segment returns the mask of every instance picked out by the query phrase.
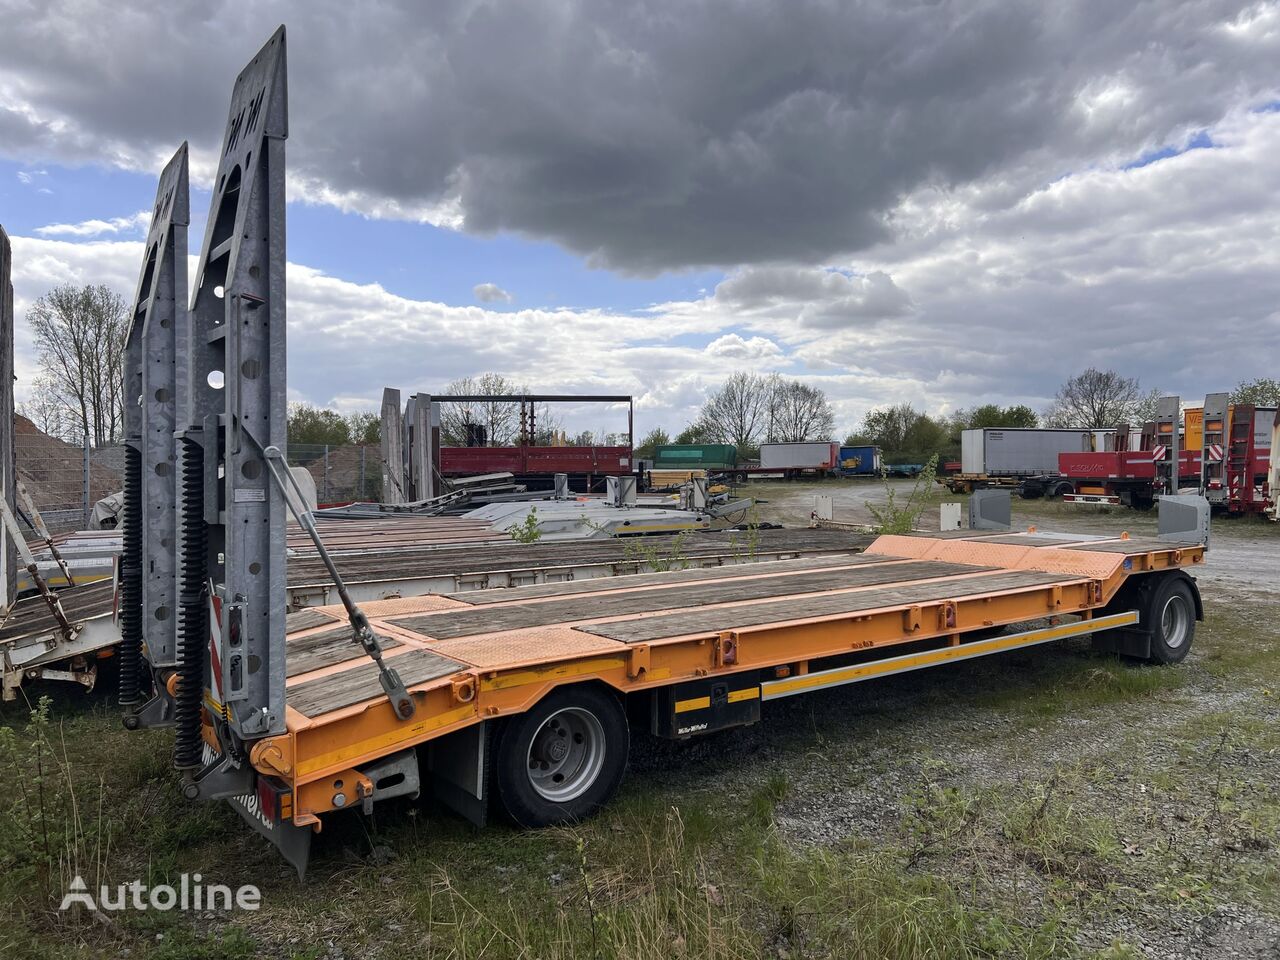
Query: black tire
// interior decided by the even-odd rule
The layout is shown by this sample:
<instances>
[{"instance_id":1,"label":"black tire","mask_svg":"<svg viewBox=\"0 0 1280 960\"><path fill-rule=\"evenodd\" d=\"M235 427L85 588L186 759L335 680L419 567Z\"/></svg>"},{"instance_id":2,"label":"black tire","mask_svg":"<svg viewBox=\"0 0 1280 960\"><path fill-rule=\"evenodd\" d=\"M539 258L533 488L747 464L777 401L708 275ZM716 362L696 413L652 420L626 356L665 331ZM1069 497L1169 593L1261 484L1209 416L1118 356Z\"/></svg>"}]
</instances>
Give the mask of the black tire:
<instances>
[{"instance_id":1,"label":"black tire","mask_svg":"<svg viewBox=\"0 0 1280 960\"><path fill-rule=\"evenodd\" d=\"M1072 484L1068 482L1060 482L1050 488L1046 494L1046 499L1056 500L1061 498L1067 494L1072 494L1075 492Z\"/></svg>"},{"instance_id":2,"label":"black tire","mask_svg":"<svg viewBox=\"0 0 1280 960\"><path fill-rule=\"evenodd\" d=\"M574 823L590 817L614 795L625 773L629 748L629 733L625 712L617 697L598 686L580 685L556 689L526 713L507 720L499 731L494 752L494 777L501 806L516 824L529 828Z\"/></svg>"},{"instance_id":3,"label":"black tire","mask_svg":"<svg viewBox=\"0 0 1280 960\"><path fill-rule=\"evenodd\" d=\"M1188 581L1182 576L1165 576L1150 594L1150 600L1143 611L1144 625L1149 629L1151 637L1150 663L1173 664L1185 659L1194 639L1197 610L1193 591Z\"/></svg>"}]
</instances>

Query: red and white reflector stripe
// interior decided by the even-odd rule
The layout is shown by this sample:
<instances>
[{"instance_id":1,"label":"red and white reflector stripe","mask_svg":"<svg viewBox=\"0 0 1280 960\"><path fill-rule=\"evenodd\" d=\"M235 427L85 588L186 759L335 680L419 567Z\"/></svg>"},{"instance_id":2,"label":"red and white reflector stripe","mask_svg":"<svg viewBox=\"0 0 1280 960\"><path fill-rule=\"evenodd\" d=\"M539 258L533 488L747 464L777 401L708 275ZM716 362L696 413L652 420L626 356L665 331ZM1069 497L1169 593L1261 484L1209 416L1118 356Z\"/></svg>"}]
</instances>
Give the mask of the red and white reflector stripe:
<instances>
[{"instance_id":1,"label":"red and white reflector stripe","mask_svg":"<svg viewBox=\"0 0 1280 960\"><path fill-rule=\"evenodd\" d=\"M1167 447L1164 445L1158 445L1151 449L1151 458L1153 463L1159 463L1164 460L1167 452Z\"/></svg>"},{"instance_id":2,"label":"red and white reflector stripe","mask_svg":"<svg viewBox=\"0 0 1280 960\"><path fill-rule=\"evenodd\" d=\"M223 696L221 685L222 675L222 669L220 659L220 648L222 640L222 600L214 592L210 583L209 598L209 617L210 639L209 643L210 657L210 683L213 696L220 704Z\"/></svg>"},{"instance_id":3,"label":"red and white reflector stripe","mask_svg":"<svg viewBox=\"0 0 1280 960\"><path fill-rule=\"evenodd\" d=\"M1219 444L1211 444L1206 447L1206 457L1209 461L1218 462L1224 460L1224 452L1223 447Z\"/></svg>"}]
</instances>

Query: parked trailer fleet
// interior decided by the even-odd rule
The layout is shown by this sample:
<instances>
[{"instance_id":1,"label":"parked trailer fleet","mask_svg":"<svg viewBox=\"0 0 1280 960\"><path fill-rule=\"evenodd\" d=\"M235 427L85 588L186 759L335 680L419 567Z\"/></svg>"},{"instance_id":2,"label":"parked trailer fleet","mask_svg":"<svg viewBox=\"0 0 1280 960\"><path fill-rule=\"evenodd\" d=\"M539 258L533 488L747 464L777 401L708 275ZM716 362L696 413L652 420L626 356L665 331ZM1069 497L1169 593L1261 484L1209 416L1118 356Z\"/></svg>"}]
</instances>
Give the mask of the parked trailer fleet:
<instances>
[{"instance_id":1,"label":"parked trailer fleet","mask_svg":"<svg viewBox=\"0 0 1280 960\"><path fill-rule=\"evenodd\" d=\"M938 478L954 493L961 494L989 486L1017 486L1024 477L1056 473L1058 469L1058 455L1065 452L1087 452L1103 448L1112 430L1037 428L984 428L961 431L961 467L960 472Z\"/></svg>"},{"instance_id":2,"label":"parked trailer fleet","mask_svg":"<svg viewBox=\"0 0 1280 960\"><path fill-rule=\"evenodd\" d=\"M188 357L194 374L178 379L177 396L124 382L146 423L175 422L181 481L170 500L142 504L140 489L128 483L121 593L121 696L129 728L168 727L188 799L225 800L302 871L313 836L333 814L427 791L478 824L497 811L526 827L578 822L610 799L625 774L630 728L679 739L760 721L763 702L1090 634L1098 647L1166 665L1185 658L1203 610L1191 571L1205 559L1200 542L1037 534L949 538L881 536L864 552L721 570L687 570L356 605L321 543L314 541L343 603L285 618L285 435L284 138L288 130L283 27L236 80L191 311L180 295L169 302L172 325L142 324L145 355L181 333L217 349ZM147 277L167 276L179 254L167 244L138 289L139 320L157 309ZM160 616L139 584L144 571L181 600L178 617ZM157 524L177 516L184 548L155 535ZM150 231L170 236L169 204L159 204ZM226 390L204 390L209 366L226 373ZM302 528L315 535L308 513L297 513ZM226 296L207 297L215 279ZM199 423L221 428L191 435Z\"/></svg>"},{"instance_id":3,"label":"parked trailer fleet","mask_svg":"<svg viewBox=\"0 0 1280 960\"><path fill-rule=\"evenodd\" d=\"M1210 394L1202 407L1187 408L1178 415L1180 404L1177 397L1163 398L1163 415L1136 431L1121 425L1108 440L1106 450L1059 453L1056 469L1021 479L1018 489L1023 498L1048 497L1079 505L1119 505L1149 510L1162 493L1196 490L1218 509L1235 515L1267 511L1275 498L1276 485L1268 478L1276 408L1228 404L1228 394ZM1173 459L1177 454L1177 478L1173 480Z\"/></svg>"}]
</instances>

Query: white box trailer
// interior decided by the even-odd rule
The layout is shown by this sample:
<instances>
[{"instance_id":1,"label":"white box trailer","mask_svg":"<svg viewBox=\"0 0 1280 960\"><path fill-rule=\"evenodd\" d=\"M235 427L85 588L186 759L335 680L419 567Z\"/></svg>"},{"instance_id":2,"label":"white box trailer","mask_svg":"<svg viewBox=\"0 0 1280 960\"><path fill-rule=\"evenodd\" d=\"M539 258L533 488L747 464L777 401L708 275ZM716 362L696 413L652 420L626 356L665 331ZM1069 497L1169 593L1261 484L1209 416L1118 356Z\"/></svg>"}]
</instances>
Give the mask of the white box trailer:
<instances>
[{"instance_id":1,"label":"white box trailer","mask_svg":"<svg viewBox=\"0 0 1280 960\"><path fill-rule=\"evenodd\" d=\"M831 470L837 465L839 454L839 445L828 441L821 442L801 442L767 443L760 445L760 466L762 470Z\"/></svg>"},{"instance_id":2,"label":"white box trailer","mask_svg":"<svg viewBox=\"0 0 1280 960\"><path fill-rule=\"evenodd\" d=\"M1107 435L1114 435L1115 430L1016 428L986 428L961 431L962 474L994 477L1052 474L1058 473L1058 454L1068 452L1088 452L1105 449Z\"/></svg>"}]
</instances>

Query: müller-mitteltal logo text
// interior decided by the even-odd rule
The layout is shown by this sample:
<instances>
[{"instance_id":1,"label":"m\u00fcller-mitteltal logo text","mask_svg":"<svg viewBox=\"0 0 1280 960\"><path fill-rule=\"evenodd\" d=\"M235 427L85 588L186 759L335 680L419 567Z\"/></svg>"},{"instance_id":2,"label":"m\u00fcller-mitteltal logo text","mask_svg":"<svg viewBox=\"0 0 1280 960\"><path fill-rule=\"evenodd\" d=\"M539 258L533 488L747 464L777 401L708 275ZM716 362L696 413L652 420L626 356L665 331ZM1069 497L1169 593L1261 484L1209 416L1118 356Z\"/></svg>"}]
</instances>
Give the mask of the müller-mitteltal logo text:
<instances>
[{"instance_id":1,"label":"m\u00fcller-mitteltal logo text","mask_svg":"<svg viewBox=\"0 0 1280 960\"><path fill-rule=\"evenodd\" d=\"M81 876L75 875L58 909L65 911L77 905L92 911L154 910L159 911L241 910L256 911L260 908L261 892L255 885L244 885L234 890L225 884L205 884L201 874L184 874L180 875L177 884L163 884L149 885L139 880L113 886L103 884L95 891L90 890Z\"/></svg>"}]
</instances>

